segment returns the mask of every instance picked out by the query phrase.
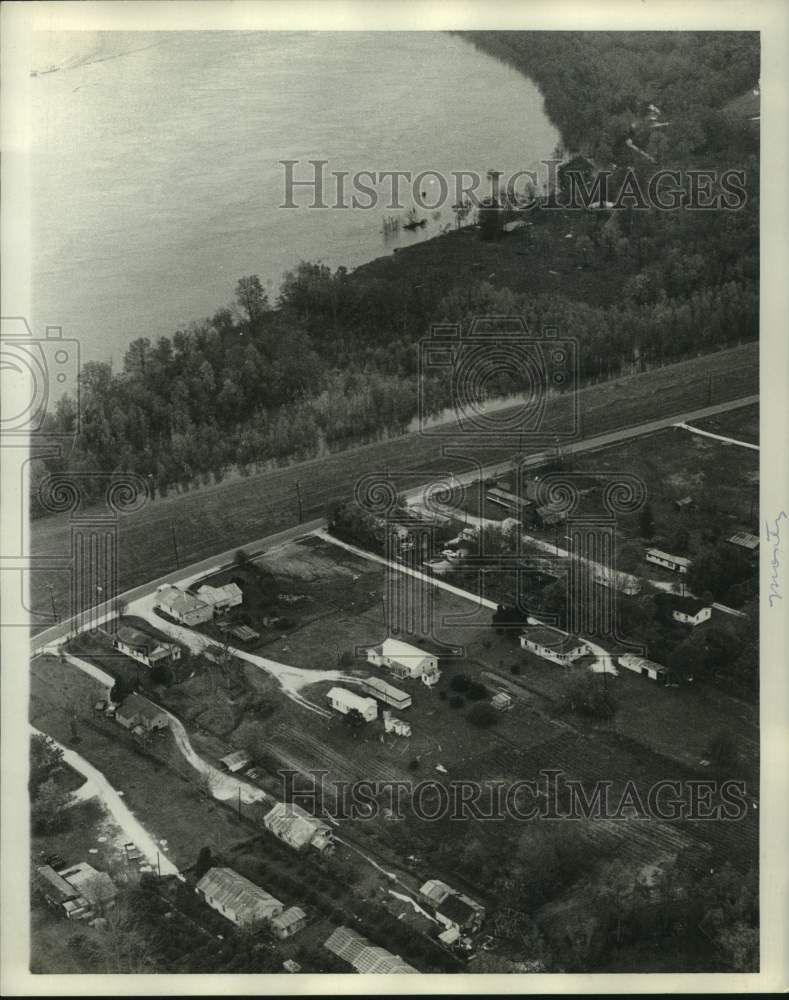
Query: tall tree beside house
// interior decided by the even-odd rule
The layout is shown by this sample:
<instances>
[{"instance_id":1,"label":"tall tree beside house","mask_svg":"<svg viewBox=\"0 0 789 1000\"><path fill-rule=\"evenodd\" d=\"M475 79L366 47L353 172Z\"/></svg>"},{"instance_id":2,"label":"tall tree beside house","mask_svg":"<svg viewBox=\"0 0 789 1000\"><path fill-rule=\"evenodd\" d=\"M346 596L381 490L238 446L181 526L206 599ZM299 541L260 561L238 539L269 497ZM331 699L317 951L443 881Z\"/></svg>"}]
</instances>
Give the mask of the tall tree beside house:
<instances>
[{"instance_id":1,"label":"tall tree beside house","mask_svg":"<svg viewBox=\"0 0 789 1000\"><path fill-rule=\"evenodd\" d=\"M655 533L655 521L651 505L648 501L641 510L639 517L639 530L641 537L648 540L653 538Z\"/></svg>"}]
</instances>

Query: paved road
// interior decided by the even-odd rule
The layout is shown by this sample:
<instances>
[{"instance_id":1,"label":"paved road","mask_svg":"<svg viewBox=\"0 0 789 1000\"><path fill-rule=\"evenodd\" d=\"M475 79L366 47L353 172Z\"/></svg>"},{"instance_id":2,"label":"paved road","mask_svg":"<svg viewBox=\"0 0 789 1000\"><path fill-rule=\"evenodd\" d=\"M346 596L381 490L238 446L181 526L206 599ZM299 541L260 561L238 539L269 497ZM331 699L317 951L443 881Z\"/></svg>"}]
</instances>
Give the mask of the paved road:
<instances>
[{"instance_id":1,"label":"paved road","mask_svg":"<svg viewBox=\"0 0 789 1000\"><path fill-rule=\"evenodd\" d=\"M249 554L253 555L307 534L326 525L325 518L317 518L271 535L250 541L242 541L225 551L164 575L127 591L116 598L115 602L128 603L150 594L161 584L206 575L231 564L239 547L243 547ZM595 450L662 430L682 422L701 419L757 403L759 396L748 396L743 398L635 425L588 438L567 446L564 452L571 454ZM70 619L39 632L32 641L33 653L64 638L74 631L76 624L75 619ZM93 608L92 619L96 625L114 616L112 602L104 602ZM485 478L511 470L521 459L515 458L486 467L483 471ZM523 459L528 466L544 461L544 451ZM472 472L455 477L460 483L473 482L479 473ZM417 497L427 489L424 484L406 492L409 498Z\"/></svg>"}]
</instances>

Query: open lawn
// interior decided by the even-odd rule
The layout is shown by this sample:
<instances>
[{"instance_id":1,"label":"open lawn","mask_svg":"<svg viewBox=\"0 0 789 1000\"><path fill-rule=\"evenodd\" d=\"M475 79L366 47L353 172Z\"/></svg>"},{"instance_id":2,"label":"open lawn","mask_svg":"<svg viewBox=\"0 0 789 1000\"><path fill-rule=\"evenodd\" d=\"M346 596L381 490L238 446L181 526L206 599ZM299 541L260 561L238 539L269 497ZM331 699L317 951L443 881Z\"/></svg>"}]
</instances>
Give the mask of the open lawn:
<instances>
[{"instance_id":1,"label":"open lawn","mask_svg":"<svg viewBox=\"0 0 789 1000\"><path fill-rule=\"evenodd\" d=\"M196 780L196 772L185 763L174 747L169 733L156 736L148 752L115 722L94 720L84 702L77 702L76 743L72 736L71 715L63 707L69 692L84 689L91 680L77 668L48 657L38 657L31 663L31 689L30 718L35 726L75 750L102 772L115 789L122 793L130 809L156 838L167 840L169 857L180 867L192 864L200 848L207 844L217 846L241 839L249 833L229 809L204 798Z\"/></svg>"},{"instance_id":2,"label":"open lawn","mask_svg":"<svg viewBox=\"0 0 789 1000\"><path fill-rule=\"evenodd\" d=\"M759 444L759 430L760 410L759 405L740 408L693 422L692 426L717 434L753 444Z\"/></svg>"}]
</instances>

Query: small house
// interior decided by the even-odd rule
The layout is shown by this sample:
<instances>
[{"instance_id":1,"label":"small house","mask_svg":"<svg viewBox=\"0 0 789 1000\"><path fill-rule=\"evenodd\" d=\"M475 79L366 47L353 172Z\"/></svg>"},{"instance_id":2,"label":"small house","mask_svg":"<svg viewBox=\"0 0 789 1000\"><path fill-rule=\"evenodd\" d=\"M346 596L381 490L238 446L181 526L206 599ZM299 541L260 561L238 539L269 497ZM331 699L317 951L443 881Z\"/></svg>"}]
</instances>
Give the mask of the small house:
<instances>
[{"instance_id":1,"label":"small house","mask_svg":"<svg viewBox=\"0 0 789 1000\"><path fill-rule=\"evenodd\" d=\"M237 773L247 767L251 762L251 757L244 750L238 750L228 754L219 761L229 773Z\"/></svg>"},{"instance_id":2,"label":"small house","mask_svg":"<svg viewBox=\"0 0 789 1000\"><path fill-rule=\"evenodd\" d=\"M224 867L209 870L199 881L195 890L198 896L233 923L242 927L262 921L270 922L285 910L284 905L266 891L232 869Z\"/></svg>"},{"instance_id":3,"label":"small house","mask_svg":"<svg viewBox=\"0 0 789 1000\"><path fill-rule=\"evenodd\" d=\"M78 894L85 898L94 910L103 911L113 906L117 896L118 890L109 874L95 869L85 861L60 872L60 876L70 884Z\"/></svg>"},{"instance_id":4,"label":"small house","mask_svg":"<svg viewBox=\"0 0 789 1000\"><path fill-rule=\"evenodd\" d=\"M735 533L727 539L728 543L752 556L757 556L760 542L758 536L752 534L744 531L740 531Z\"/></svg>"},{"instance_id":5,"label":"small house","mask_svg":"<svg viewBox=\"0 0 789 1000\"><path fill-rule=\"evenodd\" d=\"M528 626L520 638L521 647L560 665L568 665L581 657L590 653L590 647L581 639L547 626Z\"/></svg>"},{"instance_id":6,"label":"small house","mask_svg":"<svg viewBox=\"0 0 789 1000\"><path fill-rule=\"evenodd\" d=\"M532 513L530 519L532 528L543 529L555 526L562 523L567 520L568 514L567 510L560 508L548 506L537 507Z\"/></svg>"},{"instance_id":7,"label":"small house","mask_svg":"<svg viewBox=\"0 0 789 1000\"><path fill-rule=\"evenodd\" d=\"M483 906L465 894L436 879L430 879L420 887L419 893L432 907L435 917L446 929L459 932L472 933L479 929L485 917L485 910Z\"/></svg>"},{"instance_id":8,"label":"small house","mask_svg":"<svg viewBox=\"0 0 789 1000\"><path fill-rule=\"evenodd\" d=\"M694 500L690 495L674 500L674 506L676 510L680 512L687 511L693 508L694 504Z\"/></svg>"},{"instance_id":9,"label":"small house","mask_svg":"<svg viewBox=\"0 0 789 1000\"><path fill-rule=\"evenodd\" d=\"M326 696L329 703L333 709L341 714L346 715L353 710L358 711L366 723L377 719L378 710L376 701L372 698L366 698L340 687L331 687Z\"/></svg>"},{"instance_id":10,"label":"small house","mask_svg":"<svg viewBox=\"0 0 789 1000\"><path fill-rule=\"evenodd\" d=\"M514 701L513 697L508 693L504 691L499 691L491 700L491 705L499 711L508 711L513 707Z\"/></svg>"},{"instance_id":11,"label":"small house","mask_svg":"<svg viewBox=\"0 0 789 1000\"><path fill-rule=\"evenodd\" d=\"M630 671L655 681L661 684L666 684L670 673L667 667L634 654L625 654L618 657L619 664L624 668Z\"/></svg>"},{"instance_id":12,"label":"small house","mask_svg":"<svg viewBox=\"0 0 789 1000\"><path fill-rule=\"evenodd\" d=\"M290 938L304 928L307 922L305 911L298 907L293 906L285 910L272 919L271 924L271 930L275 937L282 939Z\"/></svg>"},{"instance_id":13,"label":"small house","mask_svg":"<svg viewBox=\"0 0 789 1000\"><path fill-rule=\"evenodd\" d=\"M401 710L409 708L412 704L412 698L410 694L399 689L376 677L368 677L362 683L363 690L391 707Z\"/></svg>"},{"instance_id":14,"label":"small house","mask_svg":"<svg viewBox=\"0 0 789 1000\"><path fill-rule=\"evenodd\" d=\"M243 602L243 593L236 583L232 582L221 586L202 585L197 591L197 595L201 601L211 606L217 611L224 611L230 608L240 606Z\"/></svg>"},{"instance_id":15,"label":"small house","mask_svg":"<svg viewBox=\"0 0 789 1000\"><path fill-rule=\"evenodd\" d=\"M691 560L686 558L670 554L656 548L647 548L645 555L646 561L680 574L686 574L691 564Z\"/></svg>"},{"instance_id":16,"label":"small house","mask_svg":"<svg viewBox=\"0 0 789 1000\"><path fill-rule=\"evenodd\" d=\"M187 626L191 626L207 622L213 618L214 608L196 596L173 585L166 584L157 588L154 600L154 606L176 621Z\"/></svg>"},{"instance_id":17,"label":"small house","mask_svg":"<svg viewBox=\"0 0 789 1000\"><path fill-rule=\"evenodd\" d=\"M527 507L531 506L531 501L501 488L493 488L486 491L486 500L512 513L521 514Z\"/></svg>"},{"instance_id":18,"label":"small house","mask_svg":"<svg viewBox=\"0 0 789 1000\"><path fill-rule=\"evenodd\" d=\"M386 733L392 733L397 736L408 737L412 736L412 728L410 723L400 719L386 709L383 713L384 728Z\"/></svg>"},{"instance_id":19,"label":"small house","mask_svg":"<svg viewBox=\"0 0 789 1000\"><path fill-rule=\"evenodd\" d=\"M696 598L678 596L674 595L672 599L672 618L677 621L694 627L710 619L712 611L711 607Z\"/></svg>"},{"instance_id":20,"label":"small house","mask_svg":"<svg viewBox=\"0 0 789 1000\"><path fill-rule=\"evenodd\" d=\"M126 698L116 710L115 718L125 729L134 730L139 727L146 732L150 732L169 728L170 720L168 713L145 697L134 692Z\"/></svg>"},{"instance_id":21,"label":"small house","mask_svg":"<svg viewBox=\"0 0 789 1000\"><path fill-rule=\"evenodd\" d=\"M80 919L92 915L89 903L76 889L49 865L36 867L35 883L38 889L49 905L70 919Z\"/></svg>"},{"instance_id":22,"label":"small house","mask_svg":"<svg viewBox=\"0 0 789 1000\"><path fill-rule=\"evenodd\" d=\"M294 849L301 850L309 846L323 853L330 854L334 849L332 830L327 823L312 816L296 804L280 802L275 805L264 818L264 825L271 833Z\"/></svg>"},{"instance_id":23,"label":"small house","mask_svg":"<svg viewBox=\"0 0 789 1000\"><path fill-rule=\"evenodd\" d=\"M149 635L135 628L125 625L119 625L113 639L113 648L150 668L180 659L181 655L180 647L172 643L163 643Z\"/></svg>"},{"instance_id":24,"label":"small house","mask_svg":"<svg viewBox=\"0 0 789 1000\"><path fill-rule=\"evenodd\" d=\"M438 683L441 675L438 666L438 657L406 642L389 637L379 646L369 648L367 652L369 662L389 669L397 678L420 678L426 685L431 687Z\"/></svg>"}]
</instances>

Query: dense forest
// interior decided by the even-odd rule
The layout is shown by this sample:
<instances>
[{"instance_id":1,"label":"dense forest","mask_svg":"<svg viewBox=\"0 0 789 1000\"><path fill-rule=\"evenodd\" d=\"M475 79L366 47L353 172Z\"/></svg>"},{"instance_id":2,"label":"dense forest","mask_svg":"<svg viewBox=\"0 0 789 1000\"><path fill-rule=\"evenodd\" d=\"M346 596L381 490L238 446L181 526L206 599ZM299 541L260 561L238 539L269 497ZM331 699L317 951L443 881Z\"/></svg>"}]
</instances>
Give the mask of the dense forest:
<instances>
[{"instance_id":1,"label":"dense forest","mask_svg":"<svg viewBox=\"0 0 789 1000\"><path fill-rule=\"evenodd\" d=\"M580 378L586 383L758 337L758 126L725 108L727 101L759 79L757 34L482 33L472 41L531 74L543 89L547 108L569 147L608 163L613 157L645 178L653 165L622 143L628 129L638 126L645 103L656 102L671 124L646 136L630 131L662 167L697 163L745 170L747 202L740 211L558 210L547 205L530 210L527 228L496 240L497 261L510 262L488 275L486 234L479 226L452 233L351 271L303 261L283 281L276 301L270 303L256 275L239 280L233 305L153 343L143 330L127 351L120 371L98 362L85 363L80 376L79 431L67 456L35 463L32 490L47 471L133 471L147 477L158 494L221 479L233 467L242 473L405 431L418 412L419 343L435 321L467 323L476 315L522 315L532 333L549 324L580 343ZM453 403L450 371L426 376L422 391L430 412L437 413ZM76 401L66 396L48 417L48 430L62 434L77 430ZM523 388L506 372L485 384L488 394L501 395ZM453 252L462 245L470 263L459 268Z\"/></svg>"},{"instance_id":2,"label":"dense forest","mask_svg":"<svg viewBox=\"0 0 789 1000\"><path fill-rule=\"evenodd\" d=\"M536 82L544 95L546 112L557 127L567 148L585 153L604 165L617 160L624 154L624 141L650 104L658 108L663 118L672 122L669 132L652 127L650 152L661 154L669 147L675 157L718 156L714 165L721 165L720 157L754 148L750 123L727 113L726 104L757 84L760 74L759 36L757 32L530 32L490 31L463 34L479 48L507 62Z\"/></svg>"}]
</instances>

